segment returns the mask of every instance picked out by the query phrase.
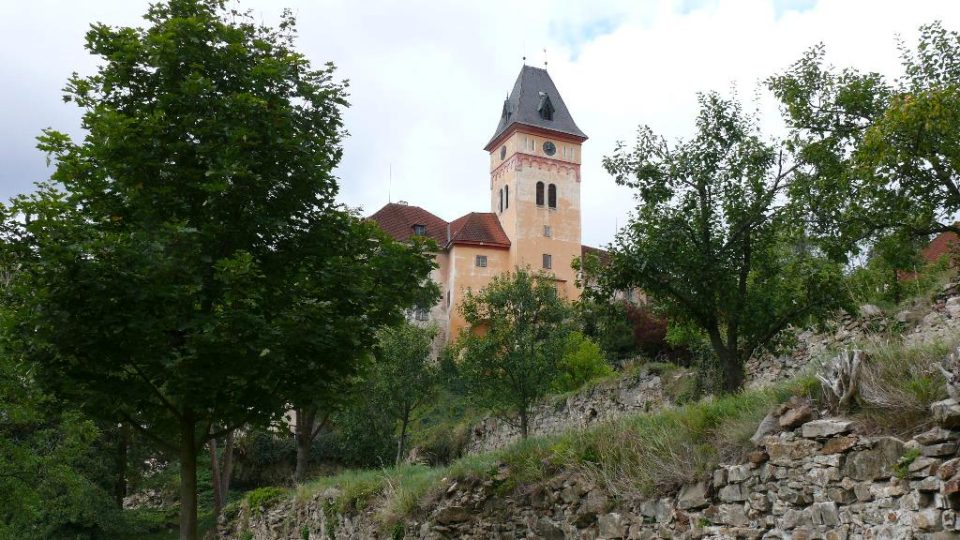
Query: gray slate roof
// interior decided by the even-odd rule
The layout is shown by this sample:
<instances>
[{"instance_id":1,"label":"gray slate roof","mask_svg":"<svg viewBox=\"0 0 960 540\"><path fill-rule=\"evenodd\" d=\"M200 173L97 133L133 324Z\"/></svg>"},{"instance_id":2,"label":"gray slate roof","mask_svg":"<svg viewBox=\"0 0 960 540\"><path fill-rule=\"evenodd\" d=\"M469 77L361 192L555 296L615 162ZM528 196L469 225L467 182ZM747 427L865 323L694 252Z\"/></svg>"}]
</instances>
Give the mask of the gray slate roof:
<instances>
[{"instance_id":1,"label":"gray slate roof","mask_svg":"<svg viewBox=\"0 0 960 540\"><path fill-rule=\"evenodd\" d=\"M578 128L566 107L556 87L545 69L524 65L509 96L505 101L500 121L493 136L487 144L487 149L506 131L514 124L521 124L555 131L586 139L586 135ZM546 105L547 99L553 110L552 120L544 119L541 111Z\"/></svg>"}]
</instances>

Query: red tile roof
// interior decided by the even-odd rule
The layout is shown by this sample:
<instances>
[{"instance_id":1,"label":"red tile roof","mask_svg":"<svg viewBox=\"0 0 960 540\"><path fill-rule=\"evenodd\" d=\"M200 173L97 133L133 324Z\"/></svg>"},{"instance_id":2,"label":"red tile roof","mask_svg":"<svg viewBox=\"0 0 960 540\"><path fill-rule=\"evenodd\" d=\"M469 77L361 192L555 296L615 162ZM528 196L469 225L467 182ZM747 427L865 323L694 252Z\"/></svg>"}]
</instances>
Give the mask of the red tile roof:
<instances>
[{"instance_id":1,"label":"red tile roof","mask_svg":"<svg viewBox=\"0 0 960 540\"><path fill-rule=\"evenodd\" d=\"M588 255L595 255L599 260L602 265L607 265L610 261L610 255L608 251L600 248L597 248L585 245L581 245L581 256L584 257Z\"/></svg>"},{"instance_id":2,"label":"red tile roof","mask_svg":"<svg viewBox=\"0 0 960 540\"><path fill-rule=\"evenodd\" d=\"M425 225L425 235L435 240L440 247L447 245L448 223L437 216L417 206L397 203L389 203L368 218L378 223L385 232L397 240L403 241L414 235L414 225Z\"/></svg>"},{"instance_id":3,"label":"red tile roof","mask_svg":"<svg viewBox=\"0 0 960 540\"><path fill-rule=\"evenodd\" d=\"M922 250L922 255L925 261L931 263L938 262L941 257L948 254L952 254L955 258L958 249L960 249L960 242L956 233L952 232L946 232L939 235Z\"/></svg>"},{"instance_id":4,"label":"red tile roof","mask_svg":"<svg viewBox=\"0 0 960 540\"><path fill-rule=\"evenodd\" d=\"M450 223L451 238L449 244L467 244L500 247L508 247L512 244L503 230L496 215L492 213L482 213L472 212L457 219Z\"/></svg>"}]
</instances>

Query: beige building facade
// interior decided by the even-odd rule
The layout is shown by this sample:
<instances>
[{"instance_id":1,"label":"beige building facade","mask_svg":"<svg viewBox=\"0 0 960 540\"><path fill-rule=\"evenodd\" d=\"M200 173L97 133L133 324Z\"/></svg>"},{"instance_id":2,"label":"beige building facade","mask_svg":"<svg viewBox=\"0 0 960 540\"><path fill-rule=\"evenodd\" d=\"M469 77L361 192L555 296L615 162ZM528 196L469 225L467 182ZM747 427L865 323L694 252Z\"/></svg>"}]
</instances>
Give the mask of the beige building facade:
<instances>
[{"instance_id":1,"label":"beige building facade","mask_svg":"<svg viewBox=\"0 0 960 540\"><path fill-rule=\"evenodd\" d=\"M431 277L438 283L442 296L437 306L411 314L411 318L420 324L434 324L439 330L438 342L452 342L468 326L459 310L466 291L480 291L497 275L519 268L542 271L553 277L561 294L572 301L580 297L573 261L592 249L581 245L580 165L582 144L588 138L577 126L545 69L524 65L509 96L505 101L496 131L485 147L490 156L490 212L473 212L449 222L422 208L402 202L388 204L371 216L387 233L402 241L416 235L432 238L438 245L436 256L438 266Z\"/></svg>"}]
</instances>

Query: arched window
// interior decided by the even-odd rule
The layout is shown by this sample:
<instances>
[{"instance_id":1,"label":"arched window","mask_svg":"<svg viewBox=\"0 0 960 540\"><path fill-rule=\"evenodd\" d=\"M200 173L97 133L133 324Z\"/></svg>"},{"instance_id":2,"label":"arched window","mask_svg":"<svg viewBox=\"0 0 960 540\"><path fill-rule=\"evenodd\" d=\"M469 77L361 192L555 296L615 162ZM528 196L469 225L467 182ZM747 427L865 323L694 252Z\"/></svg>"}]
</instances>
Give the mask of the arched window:
<instances>
[{"instance_id":1,"label":"arched window","mask_svg":"<svg viewBox=\"0 0 960 540\"><path fill-rule=\"evenodd\" d=\"M504 208L507 209L509 208L509 187L508 185L504 187Z\"/></svg>"},{"instance_id":2,"label":"arched window","mask_svg":"<svg viewBox=\"0 0 960 540\"><path fill-rule=\"evenodd\" d=\"M499 194L499 210L502 214L502 212L504 208L504 194L503 189L500 189Z\"/></svg>"},{"instance_id":3,"label":"arched window","mask_svg":"<svg viewBox=\"0 0 960 540\"><path fill-rule=\"evenodd\" d=\"M540 206L544 205L544 182L537 182L536 187L536 205Z\"/></svg>"},{"instance_id":4,"label":"arched window","mask_svg":"<svg viewBox=\"0 0 960 540\"><path fill-rule=\"evenodd\" d=\"M548 204L549 208L557 208L557 193L555 184L550 184L548 190Z\"/></svg>"}]
</instances>

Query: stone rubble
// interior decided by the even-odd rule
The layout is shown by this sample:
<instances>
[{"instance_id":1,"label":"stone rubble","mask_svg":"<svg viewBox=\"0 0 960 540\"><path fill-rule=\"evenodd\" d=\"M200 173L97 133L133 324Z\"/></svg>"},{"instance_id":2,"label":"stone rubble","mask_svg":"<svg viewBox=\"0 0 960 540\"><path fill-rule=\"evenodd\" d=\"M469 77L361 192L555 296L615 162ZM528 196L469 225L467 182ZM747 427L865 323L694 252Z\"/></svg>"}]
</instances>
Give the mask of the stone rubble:
<instances>
[{"instance_id":1,"label":"stone rubble","mask_svg":"<svg viewBox=\"0 0 960 540\"><path fill-rule=\"evenodd\" d=\"M400 524L404 537L431 540L460 538L473 539L538 538L557 539L774 539L795 540L940 539L960 538L960 456L956 455L960 433L939 425L906 441L892 437L857 435L855 422L840 418L812 419L777 433L765 435L759 447L744 463L720 465L704 480L679 487L671 495L639 500L613 497L587 475L566 471L538 484L503 494L496 480L461 480L439 494L428 512ZM222 538L242 538L239 523L248 522L251 540L293 540L329 538L363 539L370 538L398 538L397 529L381 530L372 511L343 514L331 511L336 493L321 493L305 503L288 502L233 521ZM807 415L799 410L809 404L797 399L778 414L779 418ZM937 403L940 410L960 411L960 403Z\"/></svg>"}]
</instances>

